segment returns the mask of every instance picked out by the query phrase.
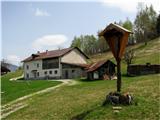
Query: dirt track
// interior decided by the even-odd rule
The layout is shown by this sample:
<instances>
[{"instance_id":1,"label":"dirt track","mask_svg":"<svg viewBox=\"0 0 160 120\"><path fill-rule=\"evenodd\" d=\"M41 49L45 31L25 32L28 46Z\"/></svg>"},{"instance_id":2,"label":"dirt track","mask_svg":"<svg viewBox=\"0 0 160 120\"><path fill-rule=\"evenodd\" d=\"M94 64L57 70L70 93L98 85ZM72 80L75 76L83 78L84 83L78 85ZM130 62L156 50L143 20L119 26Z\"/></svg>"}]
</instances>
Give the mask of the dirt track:
<instances>
[{"instance_id":1,"label":"dirt track","mask_svg":"<svg viewBox=\"0 0 160 120\"><path fill-rule=\"evenodd\" d=\"M32 97L39 94L43 94L51 91L55 89L65 85L70 85L68 86L73 85L74 85L78 83L77 81L70 79L62 79L60 80L49 80L52 81L61 81L62 83L56 86L51 87L41 90L25 96L19 98L6 104L2 106L1 107L1 118L4 118L11 114L11 113L16 112L16 111L25 107L28 106L27 100ZM16 80L20 78L21 76L20 77L9 79L12 80Z\"/></svg>"}]
</instances>

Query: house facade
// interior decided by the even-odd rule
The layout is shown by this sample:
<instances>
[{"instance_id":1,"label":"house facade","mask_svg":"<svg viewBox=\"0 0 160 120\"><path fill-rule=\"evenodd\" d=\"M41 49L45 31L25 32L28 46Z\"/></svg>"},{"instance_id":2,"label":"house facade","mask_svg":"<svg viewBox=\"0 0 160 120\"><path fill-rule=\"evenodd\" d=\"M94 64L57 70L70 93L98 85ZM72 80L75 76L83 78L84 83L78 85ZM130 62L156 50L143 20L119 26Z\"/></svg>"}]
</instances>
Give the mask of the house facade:
<instances>
[{"instance_id":1,"label":"house facade","mask_svg":"<svg viewBox=\"0 0 160 120\"><path fill-rule=\"evenodd\" d=\"M27 79L58 79L62 78L63 79L76 78L80 77L85 76L84 68L86 67L88 57L79 49L76 47L74 48L69 48L58 50L49 51L43 52L42 53L38 52L35 54L33 54L29 57L22 61L24 64L23 63L24 69L24 78Z\"/></svg>"}]
</instances>

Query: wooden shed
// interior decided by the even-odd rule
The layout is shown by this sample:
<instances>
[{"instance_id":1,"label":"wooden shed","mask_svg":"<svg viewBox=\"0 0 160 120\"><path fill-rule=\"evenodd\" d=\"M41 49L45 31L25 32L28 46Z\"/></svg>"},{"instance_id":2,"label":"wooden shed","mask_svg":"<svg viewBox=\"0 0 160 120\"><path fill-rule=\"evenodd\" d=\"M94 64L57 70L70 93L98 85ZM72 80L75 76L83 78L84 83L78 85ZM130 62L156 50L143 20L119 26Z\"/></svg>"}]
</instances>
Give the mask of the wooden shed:
<instances>
[{"instance_id":1,"label":"wooden shed","mask_svg":"<svg viewBox=\"0 0 160 120\"><path fill-rule=\"evenodd\" d=\"M148 63L145 65L146 64L140 65L129 65L127 68L127 75L132 76L144 75L149 74L153 74L160 73L160 65L158 64L152 64Z\"/></svg>"},{"instance_id":2,"label":"wooden shed","mask_svg":"<svg viewBox=\"0 0 160 120\"><path fill-rule=\"evenodd\" d=\"M115 68L116 66L112 61L108 60L102 60L104 61L99 61L88 66L87 71L87 79L91 80L98 79L105 79L109 80L113 79L114 76L115 78Z\"/></svg>"},{"instance_id":3,"label":"wooden shed","mask_svg":"<svg viewBox=\"0 0 160 120\"><path fill-rule=\"evenodd\" d=\"M1 66L1 75L7 74L7 73L11 71L5 66Z\"/></svg>"}]
</instances>

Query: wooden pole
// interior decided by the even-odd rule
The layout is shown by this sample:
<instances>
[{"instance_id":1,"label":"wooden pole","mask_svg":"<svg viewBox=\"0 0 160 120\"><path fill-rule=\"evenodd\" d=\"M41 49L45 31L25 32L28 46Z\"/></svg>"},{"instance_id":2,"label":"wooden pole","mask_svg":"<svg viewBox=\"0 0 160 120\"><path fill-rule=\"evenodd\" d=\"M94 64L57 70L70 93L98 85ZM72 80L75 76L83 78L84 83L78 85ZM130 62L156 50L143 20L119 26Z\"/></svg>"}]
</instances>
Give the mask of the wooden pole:
<instances>
[{"instance_id":1,"label":"wooden pole","mask_svg":"<svg viewBox=\"0 0 160 120\"><path fill-rule=\"evenodd\" d=\"M117 61L117 92L120 92L121 90L121 60L119 58Z\"/></svg>"},{"instance_id":2,"label":"wooden pole","mask_svg":"<svg viewBox=\"0 0 160 120\"><path fill-rule=\"evenodd\" d=\"M118 36L118 44L117 48L118 46L117 53L117 60L116 58L117 64L117 92L120 92L121 90L121 58L119 58L120 46L120 38L122 37Z\"/></svg>"}]
</instances>

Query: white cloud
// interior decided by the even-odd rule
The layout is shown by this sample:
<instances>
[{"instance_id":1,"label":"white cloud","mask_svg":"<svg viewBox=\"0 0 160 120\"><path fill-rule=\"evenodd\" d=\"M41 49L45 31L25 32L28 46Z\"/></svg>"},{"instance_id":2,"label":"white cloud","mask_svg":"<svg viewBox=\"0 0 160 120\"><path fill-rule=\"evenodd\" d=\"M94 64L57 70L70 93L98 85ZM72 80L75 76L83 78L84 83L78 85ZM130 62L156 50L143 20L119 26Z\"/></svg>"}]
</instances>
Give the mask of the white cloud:
<instances>
[{"instance_id":1,"label":"white cloud","mask_svg":"<svg viewBox=\"0 0 160 120\"><path fill-rule=\"evenodd\" d=\"M13 64L18 65L19 65L20 61L21 61L19 56L15 55L8 55L7 58L8 61Z\"/></svg>"},{"instance_id":2,"label":"white cloud","mask_svg":"<svg viewBox=\"0 0 160 120\"><path fill-rule=\"evenodd\" d=\"M50 12L49 14L47 11L37 8L36 8L35 12L35 16L50 16Z\"/></svg>"},{"instance_id":3,"label":"white cloud","mask_svg":"<svg viewBox=\"0 0 160 120\"><path fill-rule=\"evenodd\" d=\"M102 4L103 5L105 6L118 8L122 11L125 12L136 12L137 10L137 6L139 2L143 2L145 5L150 6L152 4L157 13L160 11L159 3L160 5L159 0L131 0L133 1L125 0L100 0Z\"/></svg>"},{"instance_id":4,"label":"white cloud","mask_svg":"<svg viewBox=\"0 0 160 120\"><path fill-rule=\"evenodd\" d=\"M68 40L68 39L65 35L59 34L55 34L57 35L47 35L37 39L32 43L32 48L33 46L34 50L42 50L51 49L55 49L60 46Z\"/></svg>"}]
</instances>

